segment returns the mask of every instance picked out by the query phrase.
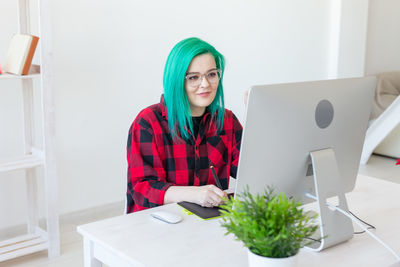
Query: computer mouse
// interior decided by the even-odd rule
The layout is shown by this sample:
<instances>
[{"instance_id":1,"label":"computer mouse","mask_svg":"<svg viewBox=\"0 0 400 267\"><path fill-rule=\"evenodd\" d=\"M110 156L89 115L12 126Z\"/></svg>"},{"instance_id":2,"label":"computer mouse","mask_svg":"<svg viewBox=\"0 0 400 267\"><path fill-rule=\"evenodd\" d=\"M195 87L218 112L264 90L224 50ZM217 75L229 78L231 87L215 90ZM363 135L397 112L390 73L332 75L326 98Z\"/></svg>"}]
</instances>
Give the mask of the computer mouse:
<instances>
[{"instance_id":1,"label":"computer mouse","mask_svg":"<svg viewBox=\"0 0 400 267\"><path fill-rule=\"evenodd\" d=\"M157 211L150 214L150 215L155 218L160 220L171 224L175 224L181 221L182 220L182 216L178 214L166 211Z\"/></svg>"}]
</instances>

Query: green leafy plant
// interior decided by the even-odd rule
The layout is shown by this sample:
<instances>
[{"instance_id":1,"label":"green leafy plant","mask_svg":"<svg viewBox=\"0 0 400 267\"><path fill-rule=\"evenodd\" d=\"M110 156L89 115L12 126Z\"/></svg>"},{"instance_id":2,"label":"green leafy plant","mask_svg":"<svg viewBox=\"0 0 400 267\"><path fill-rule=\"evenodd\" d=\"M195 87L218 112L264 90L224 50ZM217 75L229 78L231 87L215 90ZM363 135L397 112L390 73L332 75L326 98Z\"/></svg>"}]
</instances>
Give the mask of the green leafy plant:
<instances>
[{"instance_id":1,"label":"green leafy plant","mask_svg":"<svg viewBox=\"0 0 400 267\"><path fill-rule=\"evenodd\" d=\"M313 222L317 215L311 216L300 207L301 203L293 199L289 199L282 193L278 195L274 194L273 189L269 186L262 195L251 195L247 187L243 193L238 195L238 199L227 199L221 207L222 221L222 226L226 228L226 235L230 233L234 234L237 240L242 241L249 250L258 255L267 257L278 258L283 258L292 256L297 254L300 248L311 243L308 238L317 230L318 226L314 225Z\"/></svg>"}]
</instances>

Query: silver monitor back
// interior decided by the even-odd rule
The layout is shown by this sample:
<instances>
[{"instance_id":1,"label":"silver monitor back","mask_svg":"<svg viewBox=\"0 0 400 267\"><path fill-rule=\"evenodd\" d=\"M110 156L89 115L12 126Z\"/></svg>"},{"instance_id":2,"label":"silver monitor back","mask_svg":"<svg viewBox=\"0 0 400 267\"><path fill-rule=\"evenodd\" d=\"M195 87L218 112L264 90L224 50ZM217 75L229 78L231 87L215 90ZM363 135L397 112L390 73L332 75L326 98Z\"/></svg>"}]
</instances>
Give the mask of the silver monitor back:
<instances>
[{"instance_id":1,"label":"silver monitor back","mask_svg":"<svg viewBox=\"0 0 400 267\"><path fill-rule=\"evenodd\" d=\"M287 196L292 196L304 203L311 202L310 198L305 197L305 193L315 194L315 189L313 177L313 170L310 158L310 152L328 148L332 148L336 157L337 165L344 192L353 190L357 176L362 148L368 123L376 81L375 77L356 78L282 84L253 86L250 90L246 111L235 193L236 197L248 185L251 193L262 193L267 186L273 186L276 192L285 192ZM334 197L337 192L331 191L327 194Z\"/></svg>"}]
</instances>

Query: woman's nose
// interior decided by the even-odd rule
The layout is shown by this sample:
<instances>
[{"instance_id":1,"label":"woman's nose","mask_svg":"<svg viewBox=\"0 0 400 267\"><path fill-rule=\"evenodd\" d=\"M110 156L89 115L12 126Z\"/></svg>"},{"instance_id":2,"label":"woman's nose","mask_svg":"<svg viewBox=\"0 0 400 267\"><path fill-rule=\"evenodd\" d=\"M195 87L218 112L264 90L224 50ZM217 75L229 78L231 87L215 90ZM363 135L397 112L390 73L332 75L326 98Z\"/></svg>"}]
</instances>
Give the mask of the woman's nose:
<instances>
[{"instance_id":1,"label":"woman's nose","mask_svg":"<svg viewBox=\"0 0 400 267\"><path fill-rule=\"evenodd\" d=\"M208 80L207 79L205 75L204 75L200 78L202 79L200 85L200 87L208 87L210 85Z\"/></svg>"}]
</instances>

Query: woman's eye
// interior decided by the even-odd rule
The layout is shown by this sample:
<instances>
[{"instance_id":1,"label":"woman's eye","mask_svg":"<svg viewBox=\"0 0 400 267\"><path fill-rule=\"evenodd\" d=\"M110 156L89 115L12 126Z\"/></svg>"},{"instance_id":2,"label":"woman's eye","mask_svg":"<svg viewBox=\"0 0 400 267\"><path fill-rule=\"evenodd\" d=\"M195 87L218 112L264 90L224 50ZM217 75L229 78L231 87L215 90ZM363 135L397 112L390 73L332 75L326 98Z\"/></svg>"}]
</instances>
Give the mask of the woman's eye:
<instances>
[{"instance_id":1,"label":"woman's eye","mask_svg":"<svg viewBox=\"0 0 400 267\"><path fill-rule=\"evenodd\" d=\"M188 76L188 80L195 81L199 79L199 76L197 75L190 75L192 76Z\"/></svg>"},{"instance_id":2,"label":"woman's eye","mask_svg":"<svg viewBox=\"0 0 400 267\"><path fill-rule=\"evenodd\" d=\"M217 76L217 73L215 72L211 72L206 75L210 78L213 78Z\"/></svg>"}]
</instances>

